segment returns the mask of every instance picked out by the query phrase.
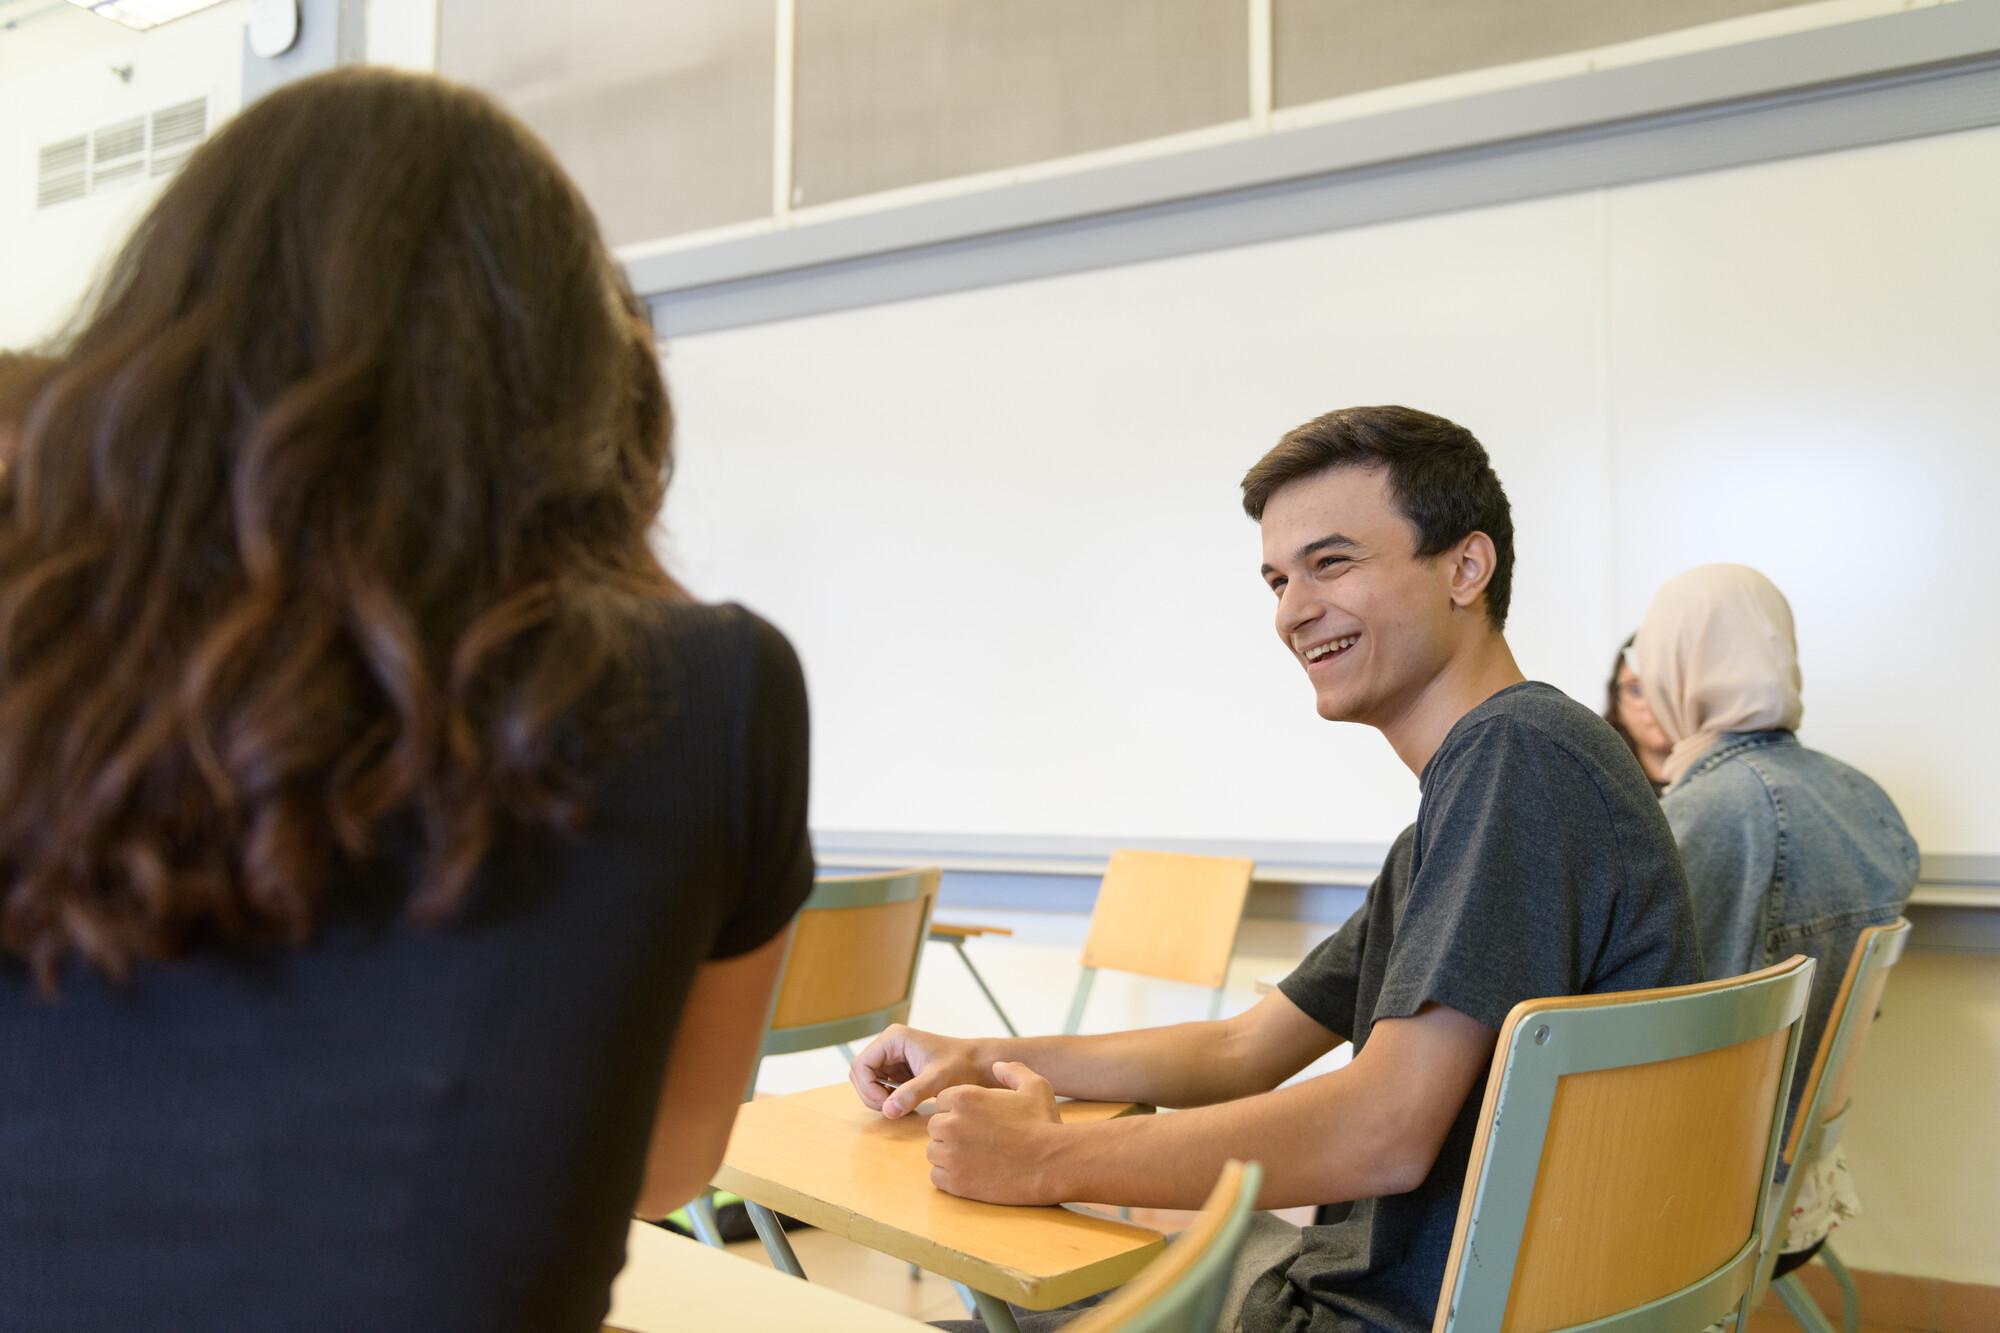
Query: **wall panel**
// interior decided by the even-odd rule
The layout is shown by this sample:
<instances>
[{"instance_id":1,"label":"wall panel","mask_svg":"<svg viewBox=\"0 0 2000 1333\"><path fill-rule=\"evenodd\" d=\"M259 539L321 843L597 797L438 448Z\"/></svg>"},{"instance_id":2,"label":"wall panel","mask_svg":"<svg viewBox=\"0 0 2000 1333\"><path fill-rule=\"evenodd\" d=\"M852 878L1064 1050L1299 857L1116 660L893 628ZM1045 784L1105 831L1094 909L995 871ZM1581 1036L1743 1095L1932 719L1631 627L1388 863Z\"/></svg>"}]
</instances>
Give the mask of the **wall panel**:
<instances>
[{"instance_id":1,"label":"wall panel","mask_svg":"<svg viewBox=\"0 0 2000 1333\"><path fill-rule=\"evenodd\" d=\"M765 216L770 212L775 53L774 6L740 0L589 0L553 5L534 0L441 0L437 59L441 72L492 92L545 138L588 196L612 245L622 245Z\"/></svg>"},{"instance_id":2,"label":"wall panel","mask_svg":"<svg viewBox=\"0 0 2000 1333\"><path fill-rule=\"evenodd\" d=\"M1248 111L1247 10L1242 0L1013 0L875 0L867 4L801 0L797 12L796 204L809 205L907 185L1051 159L1242 119Z\"/></svg>"}]
</instances>

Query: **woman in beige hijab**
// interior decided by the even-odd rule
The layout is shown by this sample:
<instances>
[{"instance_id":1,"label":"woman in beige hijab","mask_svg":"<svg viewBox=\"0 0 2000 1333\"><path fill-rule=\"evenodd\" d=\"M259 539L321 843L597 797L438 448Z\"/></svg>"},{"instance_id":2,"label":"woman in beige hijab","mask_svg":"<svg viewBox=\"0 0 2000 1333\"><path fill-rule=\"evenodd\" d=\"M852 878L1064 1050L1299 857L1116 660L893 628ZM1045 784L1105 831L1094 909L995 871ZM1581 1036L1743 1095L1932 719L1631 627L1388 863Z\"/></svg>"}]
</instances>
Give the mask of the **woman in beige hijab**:
<instances>
[{"instance_id":1,"label":"woman in beige hijab","mask_svg":"<svg viewBox=\"0 0 2000 1333\"><path fill-rule=\"evenodd\" d=\"M1895 806L1878 785L1841 761L1802 746L1795 734L1804 712L1792 610L1779 590L1756 569L1717 563L1682 573L1659 589L1635 639L1633 663L1650 709L1672 746L1663 765L1668 786L1661 803L1681 849L1707 969L1712 977L1742 974L1802 951L1819 961L1802 1043L1807 1059L1816 1048L1860 930L1897 919L1917 878L1918 850ZM1810 1259L1834 1225L1857 1209L1845 1166L1838 1156L1811 1165L1785 1239L1780 1274ZM1804 1081L1793 1084L1794 1111Z\"/></svg>"}]
</instances>

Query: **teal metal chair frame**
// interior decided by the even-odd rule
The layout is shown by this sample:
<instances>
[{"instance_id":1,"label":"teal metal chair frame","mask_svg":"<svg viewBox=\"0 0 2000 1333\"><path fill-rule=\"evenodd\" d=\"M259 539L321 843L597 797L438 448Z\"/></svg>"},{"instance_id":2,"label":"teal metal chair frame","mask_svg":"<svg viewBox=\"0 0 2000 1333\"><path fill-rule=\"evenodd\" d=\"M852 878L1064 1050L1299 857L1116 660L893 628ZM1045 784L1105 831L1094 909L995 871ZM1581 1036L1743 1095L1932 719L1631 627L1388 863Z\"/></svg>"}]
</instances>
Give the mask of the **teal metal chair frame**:
<instances>
[{"instance_id":1,"label":"teal metal chair frame","mask_svg":"<svg viewBox=\"0 0 2000 1333\"><path fill-rule=\"evenodd\" d=\"M1797 1145L1786 1180L1773 1197L1767 1225L1770 1241L1758 1267L1753 1296L1757 1303L1772 1286L1793 1317L1809 1333L1834 1333L1796 1271L1772 1280L1785 1218L1790 1215L1807 1168L1823 1154L1832 1152L1842 1135L1849 1107L1845 1105L1823 1114L1837 1074L1847 1064L1852 1047L1874 1018L1873 1006L1860 1001L1872 991L1875 976L1895 966L1906 947L1911 927L1905 917L1889 926L1864 931L1851 964L1845 1006L1823 1039L1825 1058L1819 1062L1820 1076L1797 1111ZM1833 1273L1842 1293L1844 1333L1858 1333L1858 1296L1848 1272L1827 1243L1822 1245L1816 1257Z\"/></svg>"},{"instance_id":2,"label":"teal metal chair frame","mask_svg":"<svg viewBox=\"0 0 2000 1333\"><path fill-rule=\"evenodd\" d=\"M878 907L922 899L907 978L900 996L887 1006L820 1023L777 1029L772 1027L791 964L796 932L789 943L765 1020L766 1033L742 1101L752 1100L764 1057L839 1046L851 1062L844 1043L876 1034L892 1024L907 1021L940 878L938 868L920 868L886 873L818 879L800 912ZM746 1211L775 1268L796 1277L805 1276L776 1215L761 1205L745 1199ZM696 1237L715 1248L724 1248L712 1193L703 1193L686 1206Z\"/></svg>"},{"instance_id":3,"label":"teal metal chair frame","mask_svg":"<svg viewBox=\"0 0 2000 1333\"><path fill-rule=\"evenodd\" d=\"M1245 1240L1261 1185L1262 1171L1260 1163L1246 1162L1240 1194L1216 1238L1189 1270L1149 1307L1121 1326L1118 1333L1207 1333L1218 1328L1233 1266Z\"/></svg>"},{"instance_id":4,"label":"teal metal chair frame","mask_svg":"<svg viewBox=\"0 0 2000 1333\"><path fill-rule=\"evenodd\" d=\"M1726 989L1539 1012L1529 1000L1510 1017L1505 1057L1479 1175L1466 1186L1474 1192L1471 1216L1459 1254L1444 1331L1502 1328L1560 1078L1565 1075L1655 1063L1713 1051L1788 1029L1787 1053L1770 1115L1770 1129L1750 1233L1736 1252L1712 1272L1657 1300L1572 1327L1626 1333L1686 1333L1735 1312L1746 1328L1757 1263L1764 1245L1770 1181L1784 1131L1784 1117L1813 970L1812 960L1800 958L1789 970Z\"/></svg>"},{"instance_id":5,"label":"teal metal chair frame","mask_svg":"<svg viewBox=\"0 0 2000 1333\"><path fill-rule=\"evenodd\" d=\"M1243 1163L1237 1194L1219 1228L1193 1262L1141 1308L1120 1317L1108 1311L1080 1316L1078 1323L1116 1333L1212 1333L1220 1326L1231 1273L1246 1237L1261 1185L1262 1167L1255 1161ZM1184 1236L1169 1243L1167 1256L1154 1261L1155 1265L1170 1262L1176 1247L1190 1242ZM1131 1279L1132 1285L1145 1282L1148 1269Z\"/></svg>"},{"instance_id":6,"label":"teal metal chair frame","mask_svg":"<svg viewBox=\"0 0 2000 1333\"><path fill-rule=\"evenodd\" d=\"M1082 964L1061 1035L1076 1036L1099 968ZM1225 985L1210 988L1210 999L1207 1016L1209 1022L1219 1020L1227 989ZM1187 984L1170 982L1166 984Z\"/></svg>"}]
</instances>

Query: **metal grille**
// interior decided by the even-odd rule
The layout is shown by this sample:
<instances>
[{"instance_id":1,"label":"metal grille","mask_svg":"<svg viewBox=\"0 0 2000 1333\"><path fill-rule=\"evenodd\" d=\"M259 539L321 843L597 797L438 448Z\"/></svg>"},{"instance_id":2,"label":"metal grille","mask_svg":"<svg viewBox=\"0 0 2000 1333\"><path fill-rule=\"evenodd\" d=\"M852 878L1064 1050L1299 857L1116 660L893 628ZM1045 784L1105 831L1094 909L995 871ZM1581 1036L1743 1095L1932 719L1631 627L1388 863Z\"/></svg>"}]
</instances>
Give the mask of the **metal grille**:
<instances>
[{"instance_id":1,"label":"metal grille","mask_svg":"<svg viewBox=\"0 0 2000 1333\"><path fill-rule=\"evenodd\" d=\"M43 146L38 152L37 207L43 208L84 197L88 188L88 137L82 135Z\"/></svg>"},{"instance_id":2,"label":"metal grille","mask_svg":"<svg viewBox=\"0 0 2000 1333\"><path fill-rule=\"evenodd\" d=\"M167 174L180 166L203 140L207 127L207 105L205 97L157 110L150 118L151 140L150 175L157 176Z\"/></svg>"},{"instance_id":3,"label":"metal grille","mask_svg":"<svg viewBox=\"0 0 2000 1333\"><path fill-rule=\"evenodd\" d=\"M146 122L143 116L98 129L91 136L90 190L94 191L115 182L140 178L145 170Z\"/></svg>"}]
</instances>

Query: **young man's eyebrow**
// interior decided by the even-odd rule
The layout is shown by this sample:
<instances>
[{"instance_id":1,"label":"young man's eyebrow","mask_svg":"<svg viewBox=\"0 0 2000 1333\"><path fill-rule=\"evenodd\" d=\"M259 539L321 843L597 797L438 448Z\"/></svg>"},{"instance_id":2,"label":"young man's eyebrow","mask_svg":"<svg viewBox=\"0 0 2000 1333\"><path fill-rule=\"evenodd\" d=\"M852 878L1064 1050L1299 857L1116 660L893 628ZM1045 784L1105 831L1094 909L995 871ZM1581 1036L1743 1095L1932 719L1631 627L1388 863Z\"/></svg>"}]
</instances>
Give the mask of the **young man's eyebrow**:
<instances>
[{"instance_id":1,"label":"young man's eyebrow","mask_svg":"<svg viewBox=\"0 0 2000 1333\"><path fill-rule=\"evenodd\" d=\"M1361 543L1340 533L1332 533L1308 543L1299 548L1294 554L1293 560L1303 560L1320 551L1331 549L1361 549ZM1278 572L1274 566L1267 563L1260 566L1260 575L1267 579L1272 574Z\"/></svg>"},{"instance_id":2,"label":"young man's eyebrow","mask_svg":"<svg viewBox=\"0 0 2000 1333\"><path fill-rule=\"evenodd\" d=\"M1340 533L1332 533L1308 543L1299 548L1294 555L1294 560L1302 560L1316 553L1331 549L1359 549L1361 543Z\"/></svg>"}]
</instances>

